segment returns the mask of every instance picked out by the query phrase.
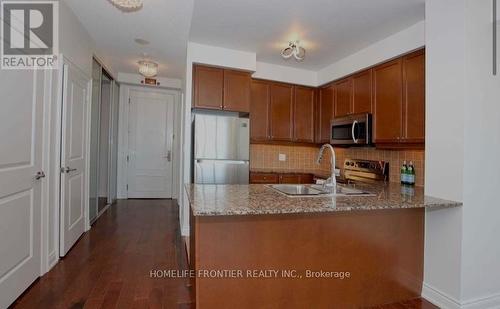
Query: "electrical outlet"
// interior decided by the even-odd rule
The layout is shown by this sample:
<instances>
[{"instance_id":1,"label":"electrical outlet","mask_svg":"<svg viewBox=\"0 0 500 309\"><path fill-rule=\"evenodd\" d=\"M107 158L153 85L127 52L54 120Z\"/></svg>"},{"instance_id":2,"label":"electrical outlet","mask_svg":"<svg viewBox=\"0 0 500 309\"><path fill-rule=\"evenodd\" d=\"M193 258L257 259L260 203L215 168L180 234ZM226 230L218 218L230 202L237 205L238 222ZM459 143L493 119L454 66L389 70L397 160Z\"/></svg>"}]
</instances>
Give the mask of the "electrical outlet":
<instances>
[{"instance_id":1,"label":"electrical outlet","mask_svg":"<svg viewBox=\"0 0 500 309\"><path fill-rule=\"evenodd\" d=\"M279 161L286 161L286 154L279 154Z\"/></svg>"}]
</instances>

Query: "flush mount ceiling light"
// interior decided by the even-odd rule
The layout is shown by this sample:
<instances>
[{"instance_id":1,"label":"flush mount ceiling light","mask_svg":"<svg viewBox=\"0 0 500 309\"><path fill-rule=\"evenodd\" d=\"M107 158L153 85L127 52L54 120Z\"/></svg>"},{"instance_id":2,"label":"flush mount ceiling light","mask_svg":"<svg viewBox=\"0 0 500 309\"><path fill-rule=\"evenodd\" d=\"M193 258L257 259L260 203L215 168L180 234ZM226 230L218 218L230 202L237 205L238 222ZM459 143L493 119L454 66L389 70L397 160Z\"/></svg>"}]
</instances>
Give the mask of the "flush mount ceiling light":
<instances>
[{"instance_id":1,"label":"flush mount ceiling light","mask_svg":"<svg viewBox=\"0 0 500 309\"><path fill-rule=\"evenodd\" d=\"M155 77L158 73L158 65L157 63L150 60L142 60L138 62L139 66L139 73L145 77L150 78Z\"/></svg>"},{"instance_id":2,"label":"flush mount ceiling light","mask_svg":"<svg viewBox=\"0 0 500 309\"><path fill-rule=\"evenodd\" d=\"M282 50L281 54L283 58L288 59L292 57L292 56L298 61L303 61L305 57L306 52L304 48L299 45L299 41L290 41L288 47Z\"/></svg>"},{"instance_id":3,"label":"flush mount ceiling light","mask_svg":"<svg viewBox=\"0 0 500 309\"><path fill-rule=\"evenodd\" d=\"M113 5L122 10L127 11L133 11L141 9L143 5L143 1L141 0L109 0Z\"/></svg>"}]
</instances>

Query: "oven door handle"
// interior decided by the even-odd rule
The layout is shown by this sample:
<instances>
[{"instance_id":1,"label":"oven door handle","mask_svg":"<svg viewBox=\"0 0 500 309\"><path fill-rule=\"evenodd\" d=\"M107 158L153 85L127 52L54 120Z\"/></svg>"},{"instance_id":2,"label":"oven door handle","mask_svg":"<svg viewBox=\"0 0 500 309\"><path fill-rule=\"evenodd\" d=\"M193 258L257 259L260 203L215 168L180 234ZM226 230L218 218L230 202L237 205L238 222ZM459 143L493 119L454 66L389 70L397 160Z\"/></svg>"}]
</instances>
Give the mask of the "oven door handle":
<instances>
[{"instance_id":1,"label":"oven door handle","mask_svg":"<svg viewBox=\"0 0 500 309\"><path fill-rule=\"evenodd\" d=\"M352 125L352 138L354 143L357 144L358 144L358 140L360 139L356 138L355 130L358 123L357 119L356 121L355 119Z\"/></svg>"}]
</instances>

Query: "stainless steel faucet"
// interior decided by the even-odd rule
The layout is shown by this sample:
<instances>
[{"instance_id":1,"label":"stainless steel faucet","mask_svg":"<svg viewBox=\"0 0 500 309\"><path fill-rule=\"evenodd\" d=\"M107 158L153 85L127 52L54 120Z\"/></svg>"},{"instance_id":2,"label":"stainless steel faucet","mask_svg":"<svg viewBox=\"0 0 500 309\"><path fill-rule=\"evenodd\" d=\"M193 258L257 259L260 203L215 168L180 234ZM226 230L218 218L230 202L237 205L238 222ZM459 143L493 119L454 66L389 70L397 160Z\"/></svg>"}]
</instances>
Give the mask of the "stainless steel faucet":
<instances>
[{"instance_id":1,"label":"stainless steel faucet","mask_svg":"<svg viewBox=\"0 0 500 309\"><path fill-rule=\"evenodd\" d=\"M324 149L329 148L331 152L331 177L327 179L323 186L325 190L327 190L331 193L336 193L336 175L335 171L336 169L335 167L336 157L334 148L329 144L324 144L321 148L318 155L316 164L317 162L318 166L320 164L323 157Z\"/></svg>"}]
</instances>

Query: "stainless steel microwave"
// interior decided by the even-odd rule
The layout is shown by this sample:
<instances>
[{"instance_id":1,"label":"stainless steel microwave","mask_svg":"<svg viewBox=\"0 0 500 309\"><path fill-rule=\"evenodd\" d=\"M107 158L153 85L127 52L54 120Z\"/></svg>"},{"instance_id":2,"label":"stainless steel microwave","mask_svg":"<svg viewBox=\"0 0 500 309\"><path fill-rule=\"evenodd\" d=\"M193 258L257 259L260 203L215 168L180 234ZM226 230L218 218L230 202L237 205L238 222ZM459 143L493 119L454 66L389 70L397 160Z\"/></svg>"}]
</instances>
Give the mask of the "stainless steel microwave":
<instances>
[{"instance_id":1,"label":"stainless steel microwave","mask_svg":"<svg viewBox=\"0 0 500 309\"><path fill-rule=\"evenodd\" d=\"M353 114L341 117L334 118L331 123L331 134L330 143L333 145L346 146L365 145L370 145L372 142L372 116L368 113L364 113L360 114Z\"/></svg>"}]
</instances>

